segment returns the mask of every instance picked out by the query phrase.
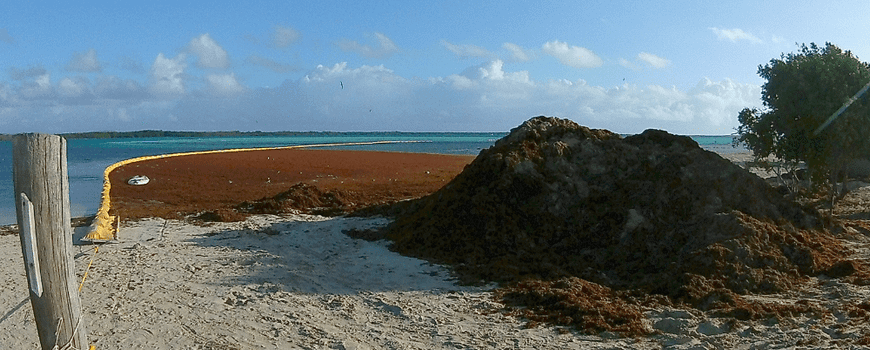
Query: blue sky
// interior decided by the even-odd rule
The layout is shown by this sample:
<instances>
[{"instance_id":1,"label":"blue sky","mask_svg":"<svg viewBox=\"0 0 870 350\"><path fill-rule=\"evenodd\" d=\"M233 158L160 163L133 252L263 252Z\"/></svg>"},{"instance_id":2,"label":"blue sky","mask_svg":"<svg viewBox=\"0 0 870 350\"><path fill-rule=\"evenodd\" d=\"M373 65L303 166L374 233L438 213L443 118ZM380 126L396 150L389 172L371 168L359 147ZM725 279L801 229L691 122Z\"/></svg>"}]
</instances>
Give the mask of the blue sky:
<instances>
[{"instance_id":1,"label":"blue sky","mask_svg":"<svg viewBox=\"0 0 870 350\"><path fill-rule=\"evenodd\" d=\"M168 130L505 131L536 115L564 117L590 127L631 134L653 127L681 134L730 134L737 125L736 114L744 107L760 107L761 80L756 73L758 65L797 49L795 43L831 42L867 61L870 57L869 1L740 1L718 2L680 1L501 1L493 2L442 1L302 2L84 2L6 2L0 5L0 133L164 129Z\"/></svg>"}]
</instances>

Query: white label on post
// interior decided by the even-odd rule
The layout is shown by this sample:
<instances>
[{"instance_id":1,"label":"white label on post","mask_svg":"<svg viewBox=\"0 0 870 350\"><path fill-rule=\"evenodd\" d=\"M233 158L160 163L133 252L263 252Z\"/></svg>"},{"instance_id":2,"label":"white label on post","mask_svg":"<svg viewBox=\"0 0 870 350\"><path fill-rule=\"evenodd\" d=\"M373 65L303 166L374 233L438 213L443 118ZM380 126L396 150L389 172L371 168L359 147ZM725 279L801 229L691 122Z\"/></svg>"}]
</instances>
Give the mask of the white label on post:
<instances>
[{"instance_id":1,"label":"white label on post","mask_svg":"<svg viewBox=\"0 0 870 350\"><path fill-rule=\"evenodd\" d=\"M24 257L31 291L39 298L42 292L41 280L39 270L39 262L37 254L37 250L35 244L35 225L33 205L24 193L20 193L21 204L23 220L20 229L24 244Z\"/></svg>"}]
</instances>

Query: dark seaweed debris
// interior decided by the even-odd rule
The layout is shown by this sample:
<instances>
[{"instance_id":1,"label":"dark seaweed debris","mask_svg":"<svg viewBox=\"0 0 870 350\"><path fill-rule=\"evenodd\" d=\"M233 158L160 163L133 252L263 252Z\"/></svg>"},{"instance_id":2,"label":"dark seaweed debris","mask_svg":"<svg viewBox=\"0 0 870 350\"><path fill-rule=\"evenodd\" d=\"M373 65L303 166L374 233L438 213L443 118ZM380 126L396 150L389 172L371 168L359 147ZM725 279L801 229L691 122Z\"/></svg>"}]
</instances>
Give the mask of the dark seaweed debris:
<instances>
[{"instance_id":1,"label":"dark seaweed debris","mask_svg":"<svg viewBox=\"0 0 870 350\"><path fill-rule=\"evenodd\" d=\"M540 117L529 120L481 154L444 188L415 202L384 230L384 235L394 241L393 248L402 253L453 265L466 281L485 280L507 283L530 280L545 282L573 277L609 288L661 295L704 310L718 310L739 318L765 317L780 311L762 306L746 306L740 295L750 293L773 293L791 289L808 277L831 271L848 276L857 265L845 264L849 251L826 229L818 213L787 200L758 177L711 152L703 150L690 138L652 129L626 138L605 130L593 130L564 119ZM504 293L517 300L539 300L539 296ZM546 318L560 323L560 316ZM795 310L780 310L787 315Z\"/></svg>"}]
</instances>

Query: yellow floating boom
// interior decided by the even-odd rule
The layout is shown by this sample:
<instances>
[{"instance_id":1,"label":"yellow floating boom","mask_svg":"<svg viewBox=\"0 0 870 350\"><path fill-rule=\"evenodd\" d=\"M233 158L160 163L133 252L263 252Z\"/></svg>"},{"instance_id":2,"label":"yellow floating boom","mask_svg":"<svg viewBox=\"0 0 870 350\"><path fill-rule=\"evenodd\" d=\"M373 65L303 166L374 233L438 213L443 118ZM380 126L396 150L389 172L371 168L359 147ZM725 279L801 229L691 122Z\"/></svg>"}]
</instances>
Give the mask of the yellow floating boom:
<instances>
[{"instance_id":1,"label":"yellow floating boom","mask_svg":"<svg viewBox=\"0 0 870 350\"><path fill-rule=\"evenodd\" d=\"M180 156L235 152L266 150L275 150L317 147L343 146L402 143L422 142L420 141L374 141L370 142L339 143L325 144L301 145L278 147L254 148L248 148L202 151L188 152L149 156L138 157L121 161L111 165L105 169L103 178L104 182L101 197L101 203L88 233L83 239L84 241L99 242L117 240L117 235L116 222L120 223L120 218L110 215L111 201L110 195L111 185L109 178L110 173L117 168L133 163L150 160L157 159Z\"/></svg>"}]
</instances>

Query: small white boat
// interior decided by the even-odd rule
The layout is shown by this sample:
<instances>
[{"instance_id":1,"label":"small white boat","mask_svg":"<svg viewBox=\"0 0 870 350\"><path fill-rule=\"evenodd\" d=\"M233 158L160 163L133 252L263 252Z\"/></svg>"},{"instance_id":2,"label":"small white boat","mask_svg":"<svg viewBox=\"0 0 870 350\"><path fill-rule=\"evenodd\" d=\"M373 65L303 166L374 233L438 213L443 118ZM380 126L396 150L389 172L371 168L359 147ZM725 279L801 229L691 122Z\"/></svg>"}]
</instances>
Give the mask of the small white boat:
<instances>
[{"instance_id":1,"label":"small white boat","mask_svg":"<svg viewBox=\"0 0 870 350\"><path fill-rule=\"evenodd\" d=\"M139 186L148 184L150 180L147 176L142 175L138 175L129 179L127 182L130 185Z\"/></svg>"}]
</instances>

